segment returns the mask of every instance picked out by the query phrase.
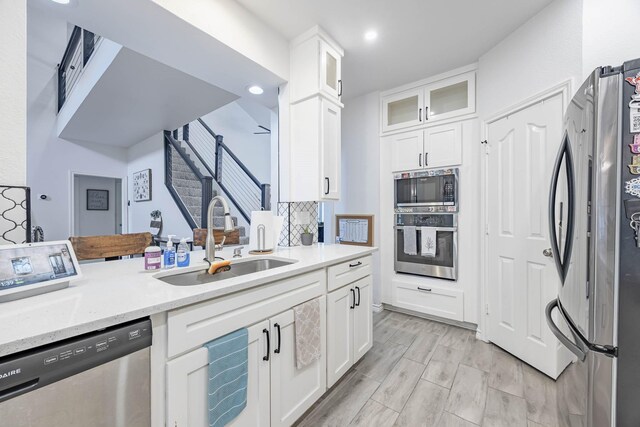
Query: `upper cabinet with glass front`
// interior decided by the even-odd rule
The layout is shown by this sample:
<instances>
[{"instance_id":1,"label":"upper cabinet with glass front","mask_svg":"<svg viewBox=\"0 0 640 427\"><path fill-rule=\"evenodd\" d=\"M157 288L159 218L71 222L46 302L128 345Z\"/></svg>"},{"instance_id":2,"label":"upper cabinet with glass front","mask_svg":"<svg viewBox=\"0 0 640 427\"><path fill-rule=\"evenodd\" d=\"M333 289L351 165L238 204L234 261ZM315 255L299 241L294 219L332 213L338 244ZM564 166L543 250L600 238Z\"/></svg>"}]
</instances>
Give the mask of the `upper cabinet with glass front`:
<instances>
[{"instance_id":1,"label":"upper cabinet with glass front","mask_svg":"<svg viewBox=\"0 0 640 427\"><path fill-rule=\"evenodd\" d=\"M291 41L290 103L293 103L304 100L312 96L321 95L339 103L343 90L341 63L344 52L340 46L334 41L321 28L317 26Z\"/></svg>"},{"instance_id":2,"label":"upper cabinet with glass front","mask_svg":"<svg viewBox=\"0 0 640 427\"><path fill-rule=\"evenodd\" d=\"M381 132L386 133L430 124L430 123L475 113L475 71L470 71L439 79L410 89L388 92L381 97Z\"/></svg>"}]
</instances>

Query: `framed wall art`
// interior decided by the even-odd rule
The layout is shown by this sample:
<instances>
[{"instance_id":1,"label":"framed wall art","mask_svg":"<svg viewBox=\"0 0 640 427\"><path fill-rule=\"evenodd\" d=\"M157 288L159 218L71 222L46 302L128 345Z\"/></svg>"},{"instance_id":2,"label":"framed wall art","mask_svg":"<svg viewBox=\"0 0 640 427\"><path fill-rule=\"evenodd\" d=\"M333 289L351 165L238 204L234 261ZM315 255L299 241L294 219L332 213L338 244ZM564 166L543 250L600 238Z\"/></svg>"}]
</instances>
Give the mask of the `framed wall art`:
<instances>
[{"instance_id":1,"label":"framed wall art","mask_svg":"<svg viewBox=\"0 0 640 427\"><path fill-rule=\"evenodd\" d=\"M93 189L87 189L87 198L86 209L89 211L109 211L109 190Z\"/></svg>"},{"instance_id":2,"label":"framed wall art","mask_svg":"<svg viewBox=\"0 0 640 427\"><path fill-rule=\"evenodd\" d=\"M152 169L146 169L141 171L133 173L133 197L135 202L149 201L152 200Z\"/></svg>"}]
</instances>

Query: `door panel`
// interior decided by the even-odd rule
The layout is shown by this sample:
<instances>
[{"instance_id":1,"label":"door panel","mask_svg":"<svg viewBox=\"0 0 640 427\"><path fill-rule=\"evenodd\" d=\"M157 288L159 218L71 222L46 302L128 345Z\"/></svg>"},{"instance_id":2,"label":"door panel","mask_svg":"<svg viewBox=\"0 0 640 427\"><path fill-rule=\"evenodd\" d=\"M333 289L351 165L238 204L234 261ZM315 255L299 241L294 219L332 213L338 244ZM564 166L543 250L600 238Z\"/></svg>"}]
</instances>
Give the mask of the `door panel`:
<instances>
[{"instance_id":1,"label":"door panel","mask_svg":"<svg viewBox=\"0 0 640 427\"><path fill-rule=\"evenodd\" d=\"M200 348L167 363L167 415L168 425L173 426L205 427L209 426L207 405L208 361L208 351L204 348ZM269 328L269 321L263 321L248 328L249 341L248 352L248 375L247 404L244 410L228 425L235 427L247 427L268 426L270 415L269 384L270 380L269 361L262 360L267 351L266 337L262 330Z\"/></svg>"},{"instance_id":2,"label":"door panel","mask_svg":"<svg viewBox=\"0 0 640 427\"><path fill-rule=\"evenodd\" d=\"M270 319L272 336L271 347L271 427L290 426L326 391L326 297L322 296L320 300L321 325L321 341L323 345L321 359L301 369L297 369L296 364L294 314L292 309ZM280 340L278 340L278 325L280 330Z\"/></svg>"},{"instance_id":3,"label":"door panel","mask_svg":"<svg viewBox=\"0 0 640 427\"><path fill-rule=\"evenodd\" d=\"M357 304L353 311L353 351L354 355L353 360L355 364L372 346L373 342L372 333L373 328L372 321L372 277L368 276L356 282L353 285L357 295Z\"/></svg>"},{"instance_id":4,"label":"door panel","mask_svg":"<svg viewBox=\"0 0 640 427\"><path fill-rule=\"evenodd\" d=\"M383 141L391 144L391 163L393 172L397 172L420 169L424 166L423 151L424 131L415 131L393 136Z\"/></svg>"},{"instance_id":5,"label":"door panel","mask_svg":"<svg viewBox=\"0 0 640 427\"><path fill-rule=\"evenodd\" d=\"M488 325L488 336L490 340L555 379L564 367L567 357L560 360L557 341L546 325L544 311L548 302L555 298L559 284L553 260L542 253L550 247L547 208L551 174L562 135L562 96L558 95L488 125L489 156L487 162L488 190L488 279L487 296L489 308Z\"/></svg>"},{"instance_id":6,"label":"door panel","mask_svg":"<svg viewBox=\"0 0 640 427\"><path fill-rule=\"evenodd\" d=\"M322 169L323 173L321 186L322 190L322 199L338 200L340 195L340 165L341 135L340 131L341 127L341 108L325 100L322 100Z\"/></svg>"},{"instance_id":7,"label":"door panel","mask_svg":"<svg viewBox=\"0 0 640 427\"><path fill-rule=\"evenodd\" d=\"M424 130L424 145L425 157L423 160L423 166L430 168L455 166L462 164L462 123L452 123L454 124L431 127Z\"/></svg>"},{"instance_id":8,"label":"door panel","mask_svg":"<svg viewBox=\"0 0 640 427\"><path fill-rule=\"evenodd\" d=\"M343 374L347 372L354 362L353 353L353 311L352 307L354 303L354 292L352 286L344 286L344 287L332 292L327 295L327 387L331 387Z\"/></svg>"}]
</instances>

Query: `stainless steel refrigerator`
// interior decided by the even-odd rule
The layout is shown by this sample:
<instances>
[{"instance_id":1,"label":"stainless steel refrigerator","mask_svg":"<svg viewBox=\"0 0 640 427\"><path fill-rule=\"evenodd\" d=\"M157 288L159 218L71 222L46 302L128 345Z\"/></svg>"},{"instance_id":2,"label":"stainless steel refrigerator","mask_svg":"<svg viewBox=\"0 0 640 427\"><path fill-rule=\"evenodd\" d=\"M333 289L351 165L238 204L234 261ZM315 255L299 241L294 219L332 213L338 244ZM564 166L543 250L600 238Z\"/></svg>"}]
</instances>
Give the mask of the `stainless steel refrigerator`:
<instances>
[{"instance_id":1,"label":"stainless steel refrigerator","mask_svg":"<svg viewBox=\"0 0 640 427\"><path fill-rule=\"evenodd\" d=\"M578 90L568 106L564 120L564 136L552 175L549 208L552 253L560 280L557 299L550 303L546 311L547 323L558 339L575 355L575 360L557 379L557 405L560 426L640 426L640 241L637 234L640 229L640 59L627 62L619 67L603 67L596 69Z\"/></svg>"}]
</instances>

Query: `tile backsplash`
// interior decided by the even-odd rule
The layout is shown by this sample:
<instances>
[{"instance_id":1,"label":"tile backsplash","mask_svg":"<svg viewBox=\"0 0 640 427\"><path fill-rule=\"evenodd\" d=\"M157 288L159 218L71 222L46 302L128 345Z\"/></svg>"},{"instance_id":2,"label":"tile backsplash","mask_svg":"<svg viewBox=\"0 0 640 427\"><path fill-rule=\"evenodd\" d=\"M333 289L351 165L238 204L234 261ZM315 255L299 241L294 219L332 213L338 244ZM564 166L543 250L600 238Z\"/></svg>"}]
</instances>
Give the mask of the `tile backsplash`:
<instances>
[{"instance_id":1,"label":"tile backsplash","mask_svg":"<svg viewBox=\"0 0 640 427\"><path fill-rule=\"evenodd\" d=\"M297 213L308 213L310 222L308 225L310 232L314 234L314 243L318 242L318 202L282 202L278 204L278 215L283 216L284 220L283 228L280 236L279 243L280 246L297 246L301 244L300 235L304 230L306 224L295 224L295 218Z\"/></svg>"}]
</instances>

